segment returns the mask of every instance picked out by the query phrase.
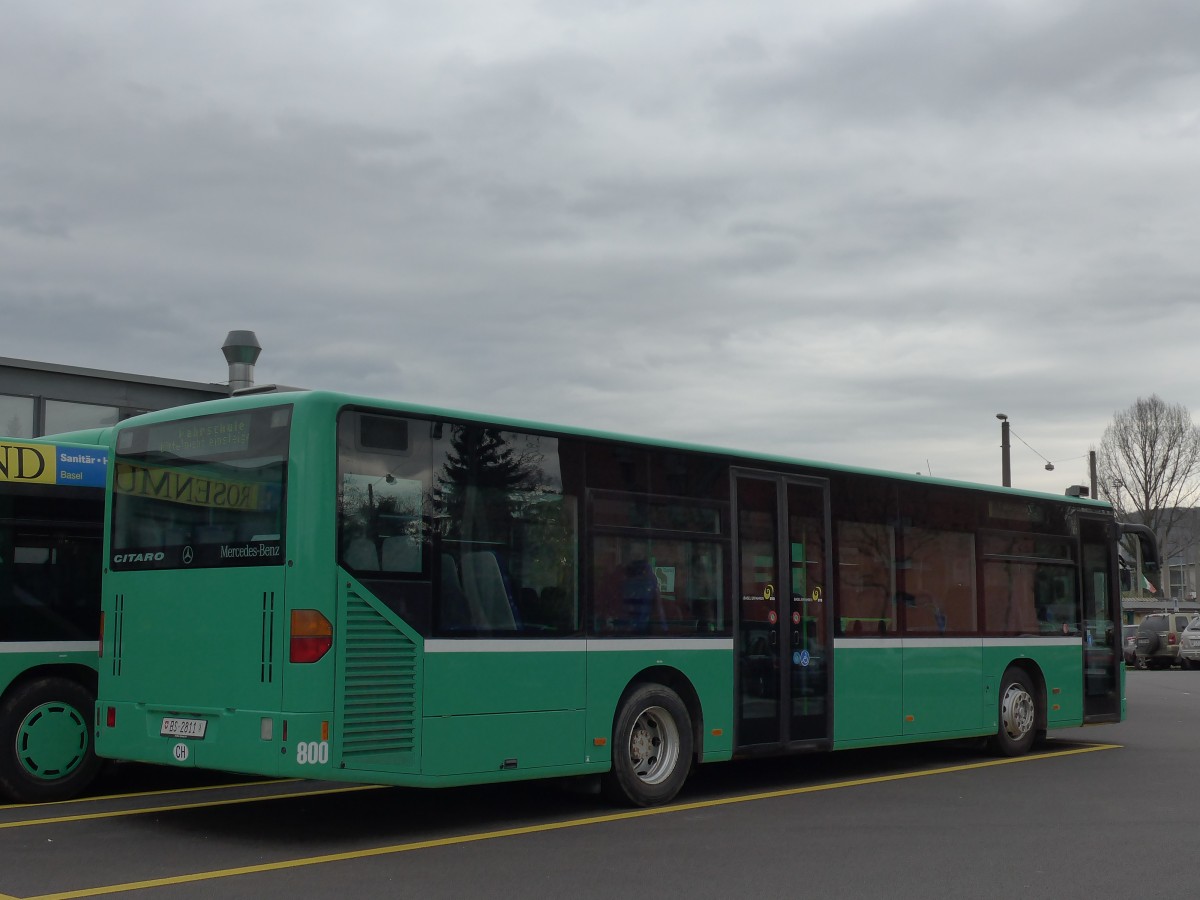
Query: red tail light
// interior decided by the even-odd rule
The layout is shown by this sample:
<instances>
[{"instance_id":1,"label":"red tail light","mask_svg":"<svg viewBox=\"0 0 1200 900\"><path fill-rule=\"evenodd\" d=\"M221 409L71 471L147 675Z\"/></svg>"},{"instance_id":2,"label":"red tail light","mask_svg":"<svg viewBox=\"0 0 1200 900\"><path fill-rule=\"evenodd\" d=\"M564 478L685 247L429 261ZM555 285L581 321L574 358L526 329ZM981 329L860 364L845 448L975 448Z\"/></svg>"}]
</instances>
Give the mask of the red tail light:
<instances>
[{"instance_id":1,"label":"red tail light","mask_svg":"<svg viewBox=\"0 0 1200 900\"><path fill-rule=\"evenodd\" d=\"M291 612L291 628L289 661L295 663L311 663L319 660L331 649L333 629L328 619L317 610L307 609L298 609Z\"/></svg>"},{"instance_id":2,"label":"red tail light","mask_svg":"<svg viewBox=\"0 0 1200 900\"><path fill-rule=\"evenodd\" d=\"M1174 645L1178 643L1178 636L1174 633L1168 633L1168 645Z\"/></svg>"}]
</instances>

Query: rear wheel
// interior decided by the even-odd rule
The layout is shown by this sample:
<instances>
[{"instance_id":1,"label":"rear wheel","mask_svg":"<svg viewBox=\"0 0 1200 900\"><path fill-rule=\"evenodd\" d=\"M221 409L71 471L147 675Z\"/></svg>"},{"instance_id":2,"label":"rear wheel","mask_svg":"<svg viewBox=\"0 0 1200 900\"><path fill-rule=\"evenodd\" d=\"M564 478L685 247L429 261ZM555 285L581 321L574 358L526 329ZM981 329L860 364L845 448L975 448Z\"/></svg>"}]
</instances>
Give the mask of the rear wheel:
<instances>
[{"instance_id":1,"label":"rear wheel","mask_svg":"<svg viewBox=\"0 0 1200 900\"><path fill-rule=\"evenodd\" d=\"M1004 756L1018 756L1027 753L1036 739L1037 704L1031 678L1023 669L1012 667L1005 671L1001 684L999 703L999 723L997 731L991 741L992 750Z\"/></svg>"},{"instance_id":2,"label":"rear wheel","mask_svg":"<svg viewBox=\"0 0 1200 900\"><path fill-rule=\"evenodd\" d=\"M604 792L610 800L624 805L651 806L669 802L680 790L690 770L693 745L691 720L685 705L674 691L660 684L644 684L635 688L622 703L614 724L612 769L602 778Z\"/></svg>"},{"instance_id":3,"label":"rear wheel","mask_svg":"<svg viewBox=\"0 0 1200 900\"><path fill-rule=\"evenodd\" d=\"M90 784L99 768L100 762L94 752L91 723L94 709L94 698L82 685L68 679L52 677L32 681L15 689L0 706L0 794L16 802L41 802L67 799L78 795Z\"/></svg>"}]
</instances>

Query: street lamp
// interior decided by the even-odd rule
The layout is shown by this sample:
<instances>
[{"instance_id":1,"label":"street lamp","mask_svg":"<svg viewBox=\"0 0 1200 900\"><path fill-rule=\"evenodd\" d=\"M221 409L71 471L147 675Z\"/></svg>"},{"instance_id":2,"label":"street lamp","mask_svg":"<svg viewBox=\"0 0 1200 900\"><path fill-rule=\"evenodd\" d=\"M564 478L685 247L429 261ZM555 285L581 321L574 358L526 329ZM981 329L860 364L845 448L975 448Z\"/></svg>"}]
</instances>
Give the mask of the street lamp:
<instances>
[{"instance_id":1,"label":"street lamp","mask_svg":"<svg viewBox=\"0 0 1200 900\"><path fill-rule=\"evenodd\" d=\"M1002 485L1006 487L1011 487L1010 445L1009 432L1010 427L1007 414L1001 413L997 413L995 417L1001 421L1001 428L1002 472Z\"/></svg>"}]
</instances>

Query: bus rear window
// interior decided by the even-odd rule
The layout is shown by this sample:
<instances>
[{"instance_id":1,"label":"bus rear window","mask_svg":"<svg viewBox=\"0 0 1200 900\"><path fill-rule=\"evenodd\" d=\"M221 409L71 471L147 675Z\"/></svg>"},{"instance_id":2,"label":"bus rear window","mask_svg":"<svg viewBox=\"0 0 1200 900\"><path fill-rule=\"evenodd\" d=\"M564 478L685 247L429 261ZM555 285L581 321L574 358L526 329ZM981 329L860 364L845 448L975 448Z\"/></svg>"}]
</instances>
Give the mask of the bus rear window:
<instances>
[{"instance_id":1,"label":"bus rear window","mask_svg":"<svg viewBox=\"0 0 1200 900\"><path fill-rule=\"evenodd\" d=\"M112 530L110 566L115 570L193 568L283 564L284 558L284 517L291 406L280 406L129 428L119 433L113 473Z\"/></svg>"}]
</instances>

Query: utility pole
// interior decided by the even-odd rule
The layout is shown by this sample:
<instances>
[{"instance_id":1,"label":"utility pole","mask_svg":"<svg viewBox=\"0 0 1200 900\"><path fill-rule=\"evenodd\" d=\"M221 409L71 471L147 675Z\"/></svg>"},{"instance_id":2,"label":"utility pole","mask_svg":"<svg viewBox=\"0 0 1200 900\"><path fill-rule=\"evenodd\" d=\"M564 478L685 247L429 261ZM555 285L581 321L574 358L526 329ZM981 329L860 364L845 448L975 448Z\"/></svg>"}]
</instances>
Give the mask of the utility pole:
<instances>
[{"instance_id":1,"label":"utility pole","mask_svg":"<svg viewBox=\"0 0 1200 900\"><path fill-rule=\"evenodd\" d=\"M1010 441L1009 436L1009 423L1007 415L1003 413L998 413L995 417L1001 421L1001 428L1002 472L1002 485L1006 487L1011 487Z\"/></svg>"}]
</instances>

